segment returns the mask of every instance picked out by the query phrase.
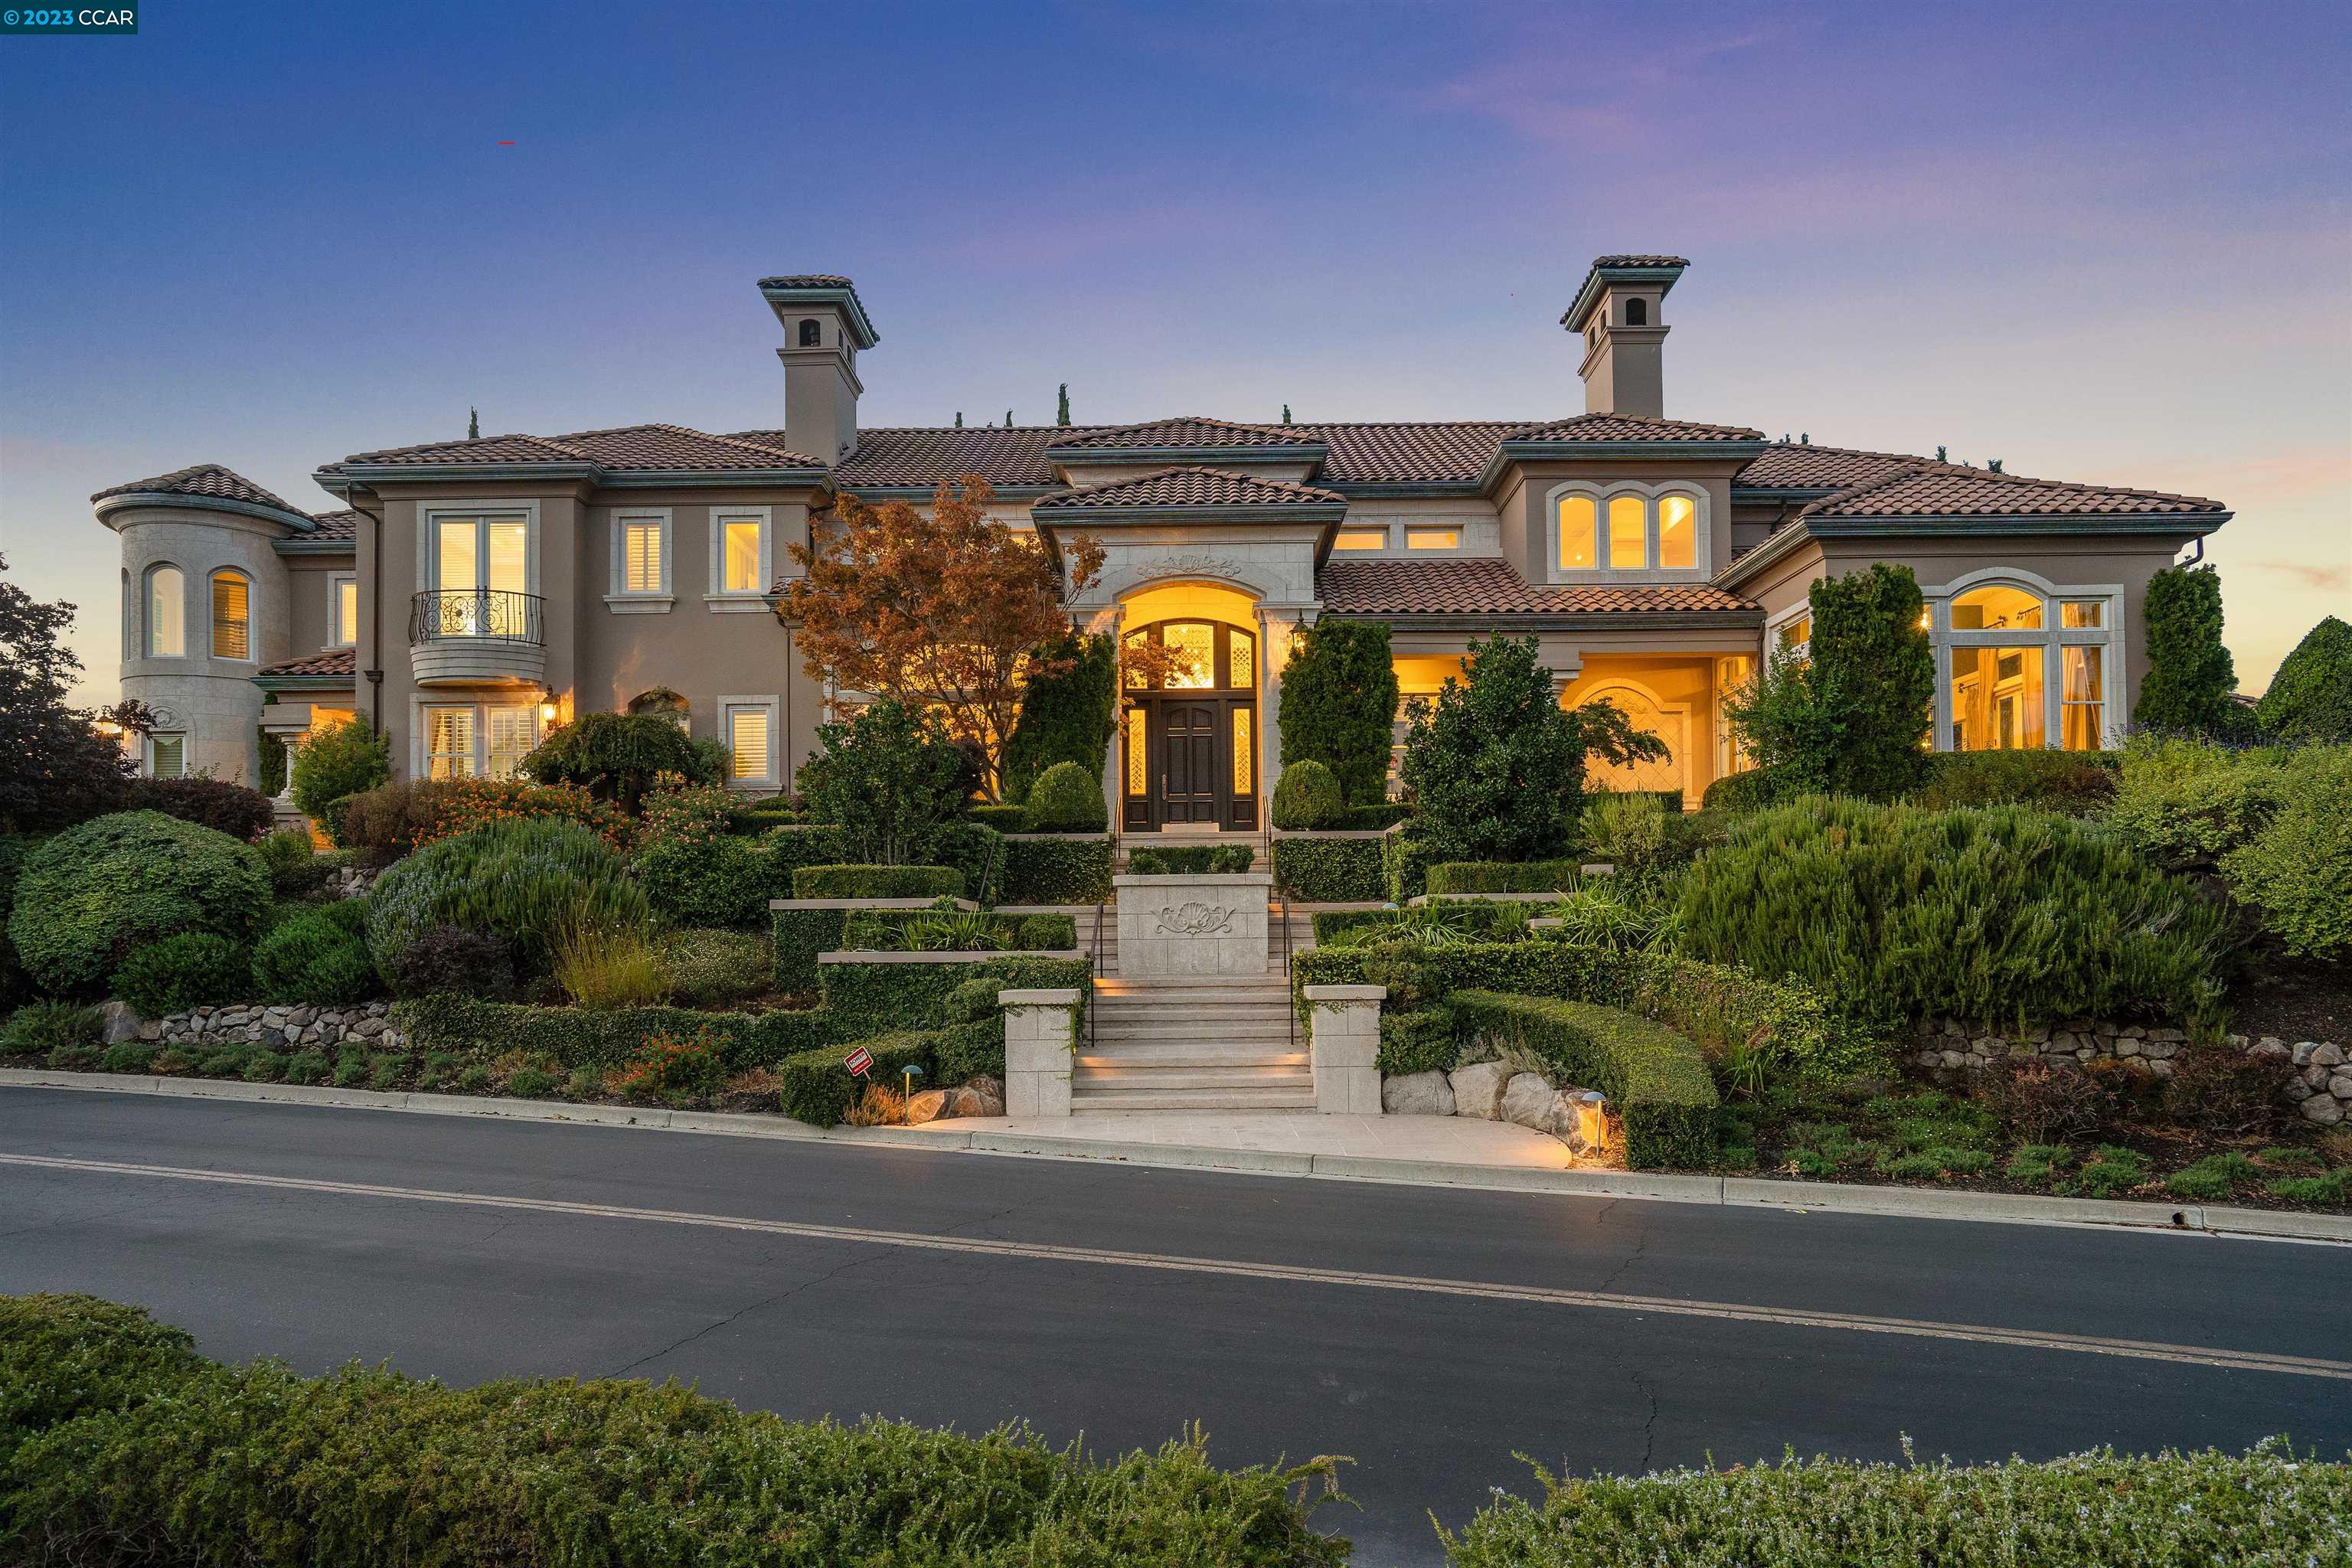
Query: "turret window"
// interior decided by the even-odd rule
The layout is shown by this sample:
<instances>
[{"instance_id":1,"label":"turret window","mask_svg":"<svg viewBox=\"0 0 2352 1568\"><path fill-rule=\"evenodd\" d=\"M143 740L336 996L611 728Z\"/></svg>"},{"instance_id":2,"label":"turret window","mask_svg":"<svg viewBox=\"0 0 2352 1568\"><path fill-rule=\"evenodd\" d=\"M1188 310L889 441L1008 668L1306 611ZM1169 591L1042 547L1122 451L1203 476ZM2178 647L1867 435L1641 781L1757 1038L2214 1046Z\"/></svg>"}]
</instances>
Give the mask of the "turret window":
<instances>
[{"instance_id":1,"label":"turret window","mask_svg":"<svg viewBox=\"0 0 2352 1568\"><path fill-rule=\"evenodd\" d=\"M1630 326L1642 326L1647 324L1647 301L1642 299L1636 298L1626 300L1624 308L1624 322Z\"/></svg>"},{"instance_id":2,"label":"turret window","mask_svg":"<svg viewBox=\"0 0 2352 1568\"><path fill-rule=\"evenodd\" d=\"M215 658L243 660L251 658L250 583L242 574L226 569L212 574L212 655Z\"/></svg>"},{"instance_id":3,"label":"turret window","mask_svg":"<svg viewBox=\"0 0 2352 1568\"><path fill-rule=\"evenodd\" d=\"M815 319L803 319L798 324L798 345L803 347L822 347L822 331L820 322Z\"/></svg>"},{"instance_id":4,"label":"turret window","mask_svg":"<svg viewBox=\"0 0 2352 1568\"><path fill-rule=\"evenodd\" d=\"M184 575L177 567L163 565L152 568L147 576L145 654L152 658L177 658L185 656L185 591Z\"/></svg>"}]
</instances>

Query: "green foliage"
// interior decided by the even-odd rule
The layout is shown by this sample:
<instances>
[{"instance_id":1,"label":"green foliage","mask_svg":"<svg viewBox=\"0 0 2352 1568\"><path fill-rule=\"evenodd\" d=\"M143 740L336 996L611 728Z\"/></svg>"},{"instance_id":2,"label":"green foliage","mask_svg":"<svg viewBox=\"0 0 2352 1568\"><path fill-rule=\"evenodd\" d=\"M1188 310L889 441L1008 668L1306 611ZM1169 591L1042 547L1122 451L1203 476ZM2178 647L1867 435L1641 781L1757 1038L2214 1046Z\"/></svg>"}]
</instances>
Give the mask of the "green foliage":
<instances>
[{"instance_id":1,"label":"green foliage","mask_svg":"<svg viewBox=\"0 0 2352 1568\"><path fill-rule=\"evenodd\" d=\"M977 955L968 963L879 963L823 964L822 986L834 1039L852 1040L907 1028L935 1028L948 1023L947 998L959 985L974 979L996 979L1013 988L1077 989L1083 998L1091 992L1090 963L1085 958L1061 959L1005 955Z\"/></svg>"},{"instance_id":2,"label":"green foliage","mask_svg":"<svg viewBox=\"0 0 2352 1568\"><path fill-rule=\"evenodd\" d=\"M789 879L779 888L776 875L760 843L733 836L701 839L663 838L645 848L635 859L635 876L652 914L667 924L681 926L752 928L765 921L770 898L789 894Z\"/></svg>"},{"instance_id":3,"label":"green foliage","mask_svg":"<svg viewBox=\"0 0 2352 1568\"><path fill-rule=\"evenodd\" d=\"M506 999L517 989L511 944L492 932L437 925L422 931L382 973L394 993L410 997L448 992L493 999Z\"/></svg>"},{"instance_id":4,"label":"green foliage","mask_svg":"<svg viewBox=\"0 0 2352 1568\"><path fill-rule=\"evenodd\" d=\"M575 1005L598 1008L637 1007L667 1001L671 984L644 922L610 922L583 918L561 923L551 941L551 977Z\"/></svg>"},{"instance_id":5,"label":"green foliage","mask_svg":"<svg viewBox=\"0 0 2352 1568\"><path fill-rule=\"evenodd\" d=\"M2088 1196L2102 1198L2113 1197L2140 1185L2148 1178L2147 1158L2131 1150L2115 1146L2102 1146L2094 1151L2094 1157L2081 1168L2076 1185Z\"/></svg>"},{"instance_id":6,"label":"green foliage","mask_svg":"<svg viewBox=\"0 0 2352 1568\"><path fill-rule=\"evenodd\" d=\"M1702 795L1702 810L1740 815L1761 810L1804 793L1792 774L1785 771L1753 766L1744 771L1718 777L1708 785Z\"/></svg>"},{"instance_id":7,"label":"green foliage","mask_svg":"<svg viewBox=\"0 0 2352 1568\"><path fill-rule=\"evenodd\" d=\"M1586 850L1597 859L1616 865L1621 874L1640 876L1656 868L1667 856L1669 841L1666 808L1663 796L1658 793L1603 792L1589 795L1580 824L1580 835Z\"/></svg>"},{"instance_id":8,"label":"green foliage","mask_svg":"<svg viewBox=\"0 0 2352 1568\"><path fill-rule=\"evenodd\" d=\"M793 898L809 900L961 897L965 891L964 875L951 867L887 864L845 864L805 866L793 872Z\"/></svg>"},{"instance_id":9,"label":"green foliage","mask_svg":"<svg viewBox=\"0 0 2352 1568\"><path fill-rule=\"evenodd\" d=\"M773 988L773 948L771 940L762 934L726 929L688 929L665 931L655 937L655 947L677 1000L683 1005L714 1007L764 995Z\"/></svg>"},{"instance_id":10,"label":"green foliage","mask_svg":"<svg viewBox=\"0 0 2352 1568\"><path fill-rule=\"evenodd\" d=\"M1383 890L1389 901L1400 903L1424 893L1429 868L1448 858L1433 841L1423 836L1418 821L1410 821L1402 826L1384 834L1381 845Z\"/></svg>"},{"instance_id":11,"label":"green foliage","mask_svg":"<svg viewBox=\"0 0 2352 1568\"><path fill-rule=\"evenodd\" d=\"M316 853L310 833L298 828L270 833L257 842L274 894L280 899L298 898L321 888L341 863L340 859L320 857Z\"/></svg>"},{"instance_id":12,"label":"green foliage","mask_svg":"<svg viewBox=\"0 0 2352 1568\"><path fill-rule=\"evenodd\" d=\"M916 864L929 850L940 828L957 818L965 796L962 766L957 752L934 721L887 698L871 704L848 722L820 725L817 737L824 750L801 767L797 783L814 820L838 827L846 851L863 861L893 865Z\"/></svg>"},{"instance_id":13,"label":"green foliage","mask_svg":"<svg viewBox=\"0 0 2352 1568\"><path fill-rule=\"evenodd\" d=\"M1002 1018L1000 994L1008 987L1003 980L991 977L980 977L961 982L949 992L943 1003L943 1016L950 1025L982 1024Z\"/></svg>"},{"instance_id":14,"label":"green foliage","mask_svg":"<svg viewBox=\"0 0 2352 1568\"><path fill-rule=\"evenodd\" d=\"M1448 861L1428 867L1425 889L1431 896L1483 893L1564 891L1580 886L1582 881L1579 860L1571 858L1523 862Z\"/></svg>"},{"instance_id":15,"label":"green foliage","mask_svg":"<svg viewBox=\"0 0 2352 1568\"><path fill-rule=\"evenodd\" d=\"M342 844L337 814L328 809L335 803L385 784L392 778L388 737L374 731L365 720L357 717L308 734L295 753L292 764L292 796L298 808Z\"/></svg>"},{"instance_id":16,"label":"green foliage","mask_svg":"<svg viewBox=\"0 0 2352 1568\"><path fill-rule=\"evenodd\" d=\"M864 1086L844 1065L849 1052L862 1045L874 1058L868 1081L897 1085L908 1067L919 1068L926 1082L938 1079L937 1032L900 1030L859 1040L825 1046L785 1058L774 1066L780 1083L780 1106L784 1115L813 1126L827 1128L841 1124Z\"/></svg>"},{"instance_id":17,"label":"green foliage","mask_svg":"<svg viewBox=\"0 0 2352 1568\"><path fill-rule=\"evenodd\" d=\"M1628 1167L1698 1166L1706 1164L1714 1150L1714 1110L1718 1100L1712 1076L1696 1045L1664 1024L1617 1009L1583 1003L1470 990L1454 992L1447 998L1463 1030L1501 1046L1527 1050L1552 1066L1565 1080L1604 1093L1623 1121Z\"/></svg>"},{"instance_id":18,"label":"green foliage","mask_svg":"<svg viewBox=\"0 0 2352 1568\"><path fill-rule=\"evenodd\" d=\"M1068 951L1076 947L1076 919L1068 915L1011 916L984 912L872 910L847 911L840 942L845 951Z\"/></svg>"},{"instance_id":19,"label":"green foliage","mask_svg":"<svg viewBox=\"0 0 2352 1568\"><path fill-rule=\"evenodd\" d=\"M1888 800L1917 784L1932 720L1936 677L1928 635L1920 625L1924 602L1910 568L1876 563L1864 571L1814 580L1809 591L1812 627L1807 658L1775 658L1750 686L1724 699L1724 717L1748 753L1776 775L1775 786L1793 793L1812 791Z\"/></svg>"},{"instance_id":20,"label":"green foliage","mask_svg":"<svg viewBox=\"0 0 2352 1568\"><path fill-rule=\"evenodd\" d=\"M2110 752L2071 752L2053 750L1991 750L1929 754L1926 780L1912 797L1916 804L1931 809L2015 804L2080 816L2099 816L2117 795L2121 754Z\"/></svg>"},{"instance_id":21,"label":"green foliage","mask_svg":"<svg viewBox=\"0 0 2352 1568\"><path fill-rule=\"evenodd\" d=\"M1320 762L1306 759L1286 762L1272 798L1271 817L1273 827L1286 830L1336 829L1347 819L1347 805L1341 784L1331 770Z\"/></svg>"},{"instance_id":22,"label":"green foliage","mask_svg":"<svg viewBox=\"0 0 2352 1568\"><path fill-rule=\"evenodd\" d=\"M2274 751L2237 752L2213 743L2174 738L2135 736L2123 756L2120 787L2106 819L2157 864L2175 870L2216 866L2224 856L2253 842L2274 817L2284 794L2284 754Z\"/></svg>"},{"instance_id":23,"label":"green foliage","mask_svg":"<svg viewBox=\"0 0 2352 1568\"><path fill-rule=\"evenodd\" d=\"M1288 897L1309 902L1373 901L1385 897L1381 839L1286 837L1274 840L1271 848L1271 868L1277 886Z\"/></svg>"},{"instance_id":24,"label":"green foliage","mask_svg":"<svg viewBox=\"0 0 2352 1568\"><path fill-rule=\"evenodd\" d=\"M521 775L541 784L570 784L584 788L596 799L615 805L634 816L644 795L666 776L692 784L713 784L720 780L716 758L699 747L668 717L604 712L582 714L550 732L519 764Z\"/></svg>"},{"instance_id":25,"label":"green foliage","mask_svg":"<svg viewBox=\"0 0 2352 1568\"><path fill-rule=\"evenodd\" d=\"M1328 767L1349 802L1370 805L1383 801L1400 690L1391 654L1390 629L1386 623L1327 620L1297 632L1282 675L1283 690L1278 722L1285 766L1310 761Z\"/></svg>"},{"instance_id":26,"label":"green foliage","mask_svg":"<svg viewBox=\"0 0 2352 1568\"><path fill-rule=\"evenodd\" d=\"M2283 661L2254 710L2264 735L2283 741L2342 745L2352 744L2352 624L2331 615L2322 619Z\"/></svg>"},{"instance_id":27,"label":"green foliage","mask_svg":"<svg viewBox=\"0 0 2352 1568\"><path fill-rule=\"evenodd\" d=\"M1130 850L1129 872L1133 875L1231 875L1249 872L1255 861L1255 848L1244 845L1189 845L1140 847Z\"/></svg>"},{"instance_id":28,"label":"green foliage","mask_svg":"<svg viewBox=\"0 0 2352 1568\"><path fill-rule=\"evenodd\" d=\"M493 1057L514 1051L548 1058L566 1068L612 1068L626 1061L647 1035L689 1036L705 1027L724 1043L723 1058L729 1071L773 1064L836 1037L824 1009L718 1012L664 1006L593 1010L493 1002L461 994L443 993L399 1001L393 1009L394 1023L418 1049Z\"/></svg>"},{"instance_id":29,"label":"green foliage","mask_svg":"<svg viewBox=\"0 0 2352 1568\"><path fill-rule=\"evenodd\" d=\"M407 948L433 927L450 927L498 936L509 945L520 966L534 972L545 965L550 943L561 926L578 921L612 925L641 925L650 918L645 895L627 876L625 863L596 836L578 826L545 817L501 823L431 844L385 870L369 901L368 942L379 969L390 974Z\"/></svg>"},{"instance_id":30,"label":"green foliage","mask_svg":"<svg viewBox=\"0 0 2352 1568\"><path fill-rule=\"evenodd\" d=\"M750 1568L754 1564L969 1564L972 1568L1145 1563L1160 1568L1314 1568L1344 1561L1346 1544L1311 1531L1301 1496L1330 1477L1333 1463L1226 1472L1213 1468L1199 1437L1104 1462L1013 1426L974 1436L885 1422L796 1424L699 1395L672 1381L512 1381L463 1389L355 1364L317 1379L271 1361L231 1370L194 1355L185 1336L87 1296L0 1298L0 1524L14 1540L74 1543L69 1560L373 1568L508 1563Z\"/></svg>"},{"instance_id":31,"label":"green foliage","mask_svg":"<svg viewBox=\"0 0 2352 1568\"><path fill-rule=\"evenodd\" d=\"M251 940L269 902L268 878L259 851L220 833L150 810L99 817L46 839L25 857L14 897L8 933L26 970L44 990L76 994L94 989L135 949L169 935L194 932L221 936L240 944Z\"/></svg>"},{"instance_id":32,"label":"green foliage","mask_svg":"<svg viewBox=\"0 0 2352 1568\"><path fill-rule=\"evenodd\" d=\"M1073 904L1098 902L1109 897L1114 859L1113 842L1108 837L1085 840L1012 837L1005 839L999 901L1010 903Z\"/></svg>"},{"instance_id":33,"label":"green foliage","mask_svg":"<svg viewBox=\"0 0 2352 1568\"><path fill-rule=\"evenodd\" d=\"M252 978L262 999L274 1003L341 1006L363 1000L378 990L378 977L363 941L347 918L340 921L323 912L301 912L272 927L256 944L252 959Z\"/></svg>"},{"instance_id":34,"label":"green foliage","mask_svg":"<svg viewBox=\"0 0 2352 1568\"><path fill-rule=\"evenodd\" d=\"M1385 1014L1380 1018L1380 1044L1375 1065L1384 1077L1452 1069L1461 1052L1455 1016L1450 1008L1426 1007L1406 1012Z\"/></svg>"},{"instance_id":35,"label":"green foliage","mask_svg":"<svg viewBox=\"0 0 2352 1568\"><path fill-rule=\"evenodd\" d=\"M275 816L271 801L258 791L237 783L193 775L169 779L136 778L126 782L124 810L150 809L216 830L241 841L255 841L268 831Z\"/></svg>"},{"instance_id":36,"label":"green foliage","mask_svg":"<svg viewBox=\"0 0 2352 1568\"><path fill-rule=\"evenodd\" d=\"M772 911L772 977L776 990L795 995L816 990L820 981L817 960L822 952L841 950L848 910L838 910L786 908Z\"/></svg>"},{"instance_id":37,"label":"green foliage","mask_svg":"<svg viewBox=\"0 0 2352 1568\"><path fill-rule=\"evenodd\" d=\"M934 836L924 863L950 868L961 872L967 892L976 902L990 903L1000 901L1006 852L1004 836L979 822L959 819L944 824Z\"/></svg>"},{"instance_id":38,"label":"green foliage","mask_svg":"<svg viewBox=\"0 0 2352 1568\"><path fill-rule=\"evenodd\" d=\"M739 816L754 832L772 824L761 820L761 814L742 803L738 795L719 784L698 785L679 785L654 789L640 798L641 816L636 841L641 848L666 842L704 842L735 831Z\"/></svg>"},{"instance_id":39,"label":"green foliage","mask_svg":"<svg viewBox=\"0 0 2352 1568\"><path fill-rule=\"evenodd\" d=\"M1035 781L1026 798L1027 827L1034 832L1103 832L1108 827L1108 813L1097 767L1091 771L1072 761L1055 762Z\"/></svg>"},{"instance_id":40,"label":"green foliage","mask_svg":"<svg viewBox=\"0 0 2352 1568\"><path fill-rule=\"evenodd\" d=\"M8 1054L46 1053L61 1047L69 1048L95 1046L102 1037L102 1018L98 1008L72 1002L53 999L30 1003L14 1011L0 1036L0 1051Z\"/></svg>"},{"instance_id":41,"label":"green foliage","mask_svg":"<svg viewBox=\"0 0 2352 1568\"><path fill-rule=\"evenodd\" d=\"M1009 803L1031 803L1032 786L1055 763L1070 763L1087 773L1097 802L1102 801L1101 771L1114 731L1118 648L1110 637L1073 632L1038 650L1038 657L1056 672L1031 677L1023 692L1019 715L1004 751L1003 795Z\"/></svg>"},{"instance_id":42,"label":"green foliage","mask_svg":"<svg viewBox=\"0 0 2352 1568\"><path fill-rule=\"evenodd\" d=\"M992 828L1002 834L1017 834L1026 831L1028 819L1027 808L1023 805L978 804L966 806L963 815L965 819Z\"/></svg>"},{"instance_id":43,"label":"green foliage","mask_svg":"<svg viewBox=\"0 0 2352 1568\"><path fill-rule=\"evenodd\" d=\"M1685 947L1697 957L1796 977L1848 1005L1892 1019L1945 1016L1981 1020L2122 1016L2134 1012L2204 1020L2216 1007L2223 916L2186 884L2151 868L2112 835L2072 819L2011 806L1946 812L1814 797L1736 822L1727 846L1696 860L1685 879L1680 908Z\"/></svg>"},{"instance_id":44,"label":"green foliage","mask_svg":"<svg viewBox=\"0 0 2352 1568\"><path fill-rule=\"evenodd\" d=\"M2292 757L2281 773L2278 808L2254 839L2230 851L2221 860L2221 870L2234 894L2261 911L2264 927L2292 954L2325 961L2352 953L2352 745L2308 748Z\"/></svg>"},{"instance_id":45,"label":"green foliage","mask_svg":"<svg viewBox=\"0 0 2352 1568\"><path fill-rule=\"evenodd\" d=\"M111 994L145 1019L187 1012L200 1005L237 999L251 983L246 951L239 943L212 933L183 932L135 949L116 970L110 984Z\"/></svg>"},{"instance_id":46,"label":"green foliage","mask_svg":"<svg viewBox=\"0 0 2352 1568\"><path fill-rule=\"evenodd\" d=\"M2142 622L2147 667L2131 715L2137 727L2159 733L2216 739L2237 737L2251 726L2231 700L2237 685L2231 657L2222 641L2223 614L2218 571L2210 563L2170 568L2155 573L2145 594Z\"/></svg>"},{"instance_id":47,"label":"green foliage","mask_svg":"<svg viewBox=\"0 0 2352 1568\"><path fill-rule=\"evenodd\" d=\"M1318 944L1356 944L1382 942L1414 922L1434 922L1459 933L1500 941L1523 939L1525 910L1511 905L1486 900L1462 900L1435 903L1412 910L1391 909L1318 911L1312 918Z\"/></svg>"}]
</instances>

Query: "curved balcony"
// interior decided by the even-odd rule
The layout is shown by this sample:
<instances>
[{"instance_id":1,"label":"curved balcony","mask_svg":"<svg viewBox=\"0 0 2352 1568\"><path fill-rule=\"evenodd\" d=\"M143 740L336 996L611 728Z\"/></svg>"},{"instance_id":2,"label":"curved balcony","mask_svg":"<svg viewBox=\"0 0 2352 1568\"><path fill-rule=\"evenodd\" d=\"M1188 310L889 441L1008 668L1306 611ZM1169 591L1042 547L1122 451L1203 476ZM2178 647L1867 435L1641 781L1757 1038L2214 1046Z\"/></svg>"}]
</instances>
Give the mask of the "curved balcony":
<instances>
[{"instance_id":1,"label":"curved balcony","mask_svg":"<svg viewBox=\"0 0 2352 1568\"><path fill-rule=\"evenodd\" d=\"M491 684L542 685L546 668L544 600L538 595L505 590L454 589L415 593L413 598L409 633L413 676L419 687Z\"/></svg>"}]
</instances>

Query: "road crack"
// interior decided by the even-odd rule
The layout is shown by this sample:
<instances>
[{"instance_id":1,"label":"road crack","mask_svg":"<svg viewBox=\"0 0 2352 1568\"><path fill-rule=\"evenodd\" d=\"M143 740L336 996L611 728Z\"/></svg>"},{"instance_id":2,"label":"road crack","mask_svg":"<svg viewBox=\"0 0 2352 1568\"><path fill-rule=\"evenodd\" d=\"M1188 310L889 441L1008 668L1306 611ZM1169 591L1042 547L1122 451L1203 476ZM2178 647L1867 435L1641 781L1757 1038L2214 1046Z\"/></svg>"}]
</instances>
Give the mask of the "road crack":
<instances>
[{"instance_id":1,"label":"road crack","mask_svg":"<svg viewBox=\"0 0 2352 1568\"><path fill-rule=\"evenodd\" d=\"M1647 1402L1648 1411L1643 1426L1643 1448L1638 1464L1639 1473L1645 1475L1651 1473L1656 1426L1660 1409L1656 1393L1647 1383L1643 1373L1637 1371L1630 1374L1630 1380Z\"/></svg>"}]
</instances>

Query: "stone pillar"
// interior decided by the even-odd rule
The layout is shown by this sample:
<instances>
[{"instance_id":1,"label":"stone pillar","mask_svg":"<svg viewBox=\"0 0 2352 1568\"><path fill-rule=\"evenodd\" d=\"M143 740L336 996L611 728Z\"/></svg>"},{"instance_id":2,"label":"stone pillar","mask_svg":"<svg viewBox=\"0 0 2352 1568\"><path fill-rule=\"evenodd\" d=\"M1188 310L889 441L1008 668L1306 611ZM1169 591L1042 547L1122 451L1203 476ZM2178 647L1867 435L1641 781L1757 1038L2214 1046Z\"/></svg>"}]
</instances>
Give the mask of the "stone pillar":
<instances>
[{"instance_id":1,"label":"stone pillar","mask_svg":"<svg viewBox=\"0 0 2352 1568\"><path fill-rule=\"evenodd\" d=\"M1005 1111L1011 1117L1067 1117L1071 1112L1075 1012L1081 994L1075 988L1060 989L1007 989L998 996L1003 1011L1006 1048Z\"/></svg>"},{"instance_id":2,"label":"stone pillar","mask_svg":"<svg viewBox=\"0 0 2352 1568\"><path fill-rule=\"evenodd\" d=\"M1385 995L1385 986L1357 984L1309 985L1303 989L1310 1008L1309 1036L1316 1110L1323 1113L1378 1115L1383 1112L1378 1066L1380 1005Z\"/></svg>"}]
</instances>

